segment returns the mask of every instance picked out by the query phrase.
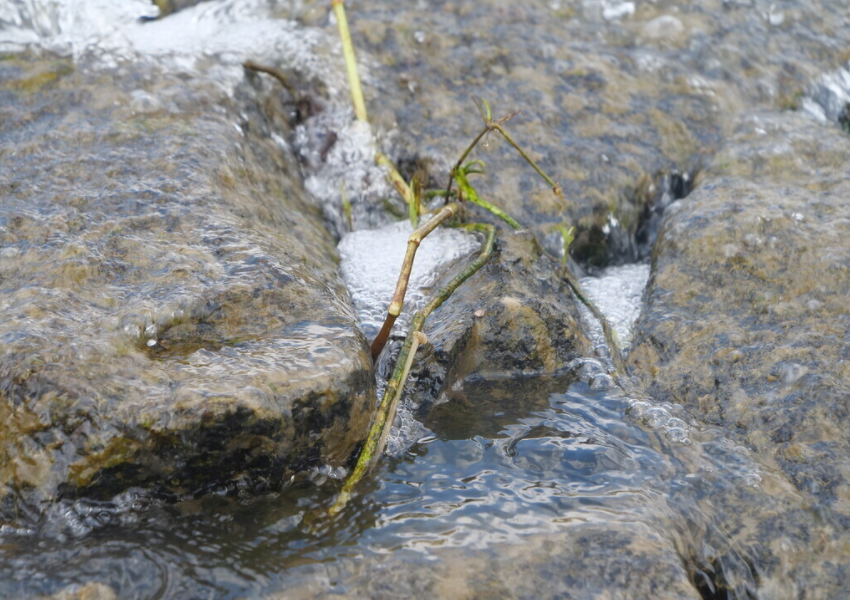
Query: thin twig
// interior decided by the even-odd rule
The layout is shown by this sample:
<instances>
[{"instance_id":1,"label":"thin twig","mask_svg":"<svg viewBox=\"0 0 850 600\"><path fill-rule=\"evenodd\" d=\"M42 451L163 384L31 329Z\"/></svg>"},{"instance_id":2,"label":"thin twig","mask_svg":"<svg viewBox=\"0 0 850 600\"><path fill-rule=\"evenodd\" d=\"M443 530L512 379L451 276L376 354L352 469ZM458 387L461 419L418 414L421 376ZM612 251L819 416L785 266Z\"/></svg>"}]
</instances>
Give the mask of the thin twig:
<instances>
[{"instance_id":1,"label":"thin twig","mask_svg":"<svg viewBox=\"0 0 850 600\"><path fill-rule=\"evenodd\" d=\"M590 310L593 315L601 324L606 341L609 347L616 375L620 378L627 376L629 371L616 340L612 327L605 316L585 294L580 285L577 279L570 269L567 267L562 270L562 276L568 283L579 300Z\"/></svg>"},{"instance_id":2,"label":"thin twig","mask_svg":"<svg viewBox=\"0 0 850 600\"><path fill-rule=\"evenodd\" d=\"M409 236L407 249L401 269L395 291L388 309L387 316L381 329L371 345L371 353L373 361L377 359L386 344L393 326L402 309L416 251L424 238L442 223L454 216L458 212L460 207L456 202L444 207L430 219Z\"/></svg>"},{"instance_id":3,"label":"thin twig","mask_svg":"<svg viewBox=\"0 0 850 600\"><path fill-rule=\"evenodd\" d=\"M453 185L455 172L461 169L463 162L468 156L480 141L490 130L490 126L486 126L473 140L462 154L461 156L450 172L449 176L449 180L444 194L447 199L450 197L452 185Z\"/></svg>"},{"instance_id":4,"label":"thin twig","mask_svg":"<svg viewBox=\"0 0 850 600\"><path fill-rule=\"evenodd\" d=\"M407 337L401 350L392 376L388 383L383 397L371 425L367 438L354 469L345 482L343 488L329 512L332 516L342 510L350 498L355 487L381 456L388 431L395 417L395 412L404 387L416 348L420 344L422 328L427 317L447 300L459 286L480 269L492 256L495 238L495 228L491 225L473 224L465 226L468 230L486 233L486 237L480 254L466 269L455 277L434 296L424 308L415 314Z\"/></svg>"},{"instance_id":5,"label":"thin twig","mask_svg":"<svg viewBox=\"0 0 850 600\"><path fill-rule=\"evenodd\" d=\"M296 89L281 70L275 67L262 65L250 60L248 60L243 63L243 67L247 69L268 74L277 79L289 93L293 98L297 97Z\"/></svg>"},{"instance_id":6,"label":"thin twig","mask_svg":"<svg viewBox=\"0 0 850 600\"><path fill-rule=\"evenodd\" d=\"M500 133L519 153L537 172L551 187L554 194L565 203L562 188L550 178L507 132L500 122L492 122L490 127Z\"/></svg>"},{"instance_id":7,"label":"thin twig","mask_svg":"<svg viewBox=\"0 0 850 600\"><path fill-rule=\"evenodd\" d=\"M421 187L418 180L414 177L411 183L411 201L409 205L409 218L411 226L414 230L419 227L419 221L421 210Z\"/></svg>"},{"instance_id":8,"label":"thin twig","mask_svg":"<svg viewBox=\"0 0 850 600\"><path fill-rule=\"evenodd\" d=\"M377 164L387 169L388 171L387 177L404 200L406 204L410 205L412 197L412 193L410 188L393 164L385 154L378 152L375 158Z\"/></svg>"}]
</instances>

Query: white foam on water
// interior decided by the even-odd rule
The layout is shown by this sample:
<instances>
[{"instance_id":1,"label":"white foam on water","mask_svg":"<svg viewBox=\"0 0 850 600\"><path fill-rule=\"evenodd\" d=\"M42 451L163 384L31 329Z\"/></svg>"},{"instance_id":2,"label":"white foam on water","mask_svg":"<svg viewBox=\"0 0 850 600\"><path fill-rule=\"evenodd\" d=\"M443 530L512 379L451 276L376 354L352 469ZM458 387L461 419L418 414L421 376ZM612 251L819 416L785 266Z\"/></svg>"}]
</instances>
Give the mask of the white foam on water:
<instances>
[{"instance_id":1,"label":"white foam on water","mask_svg":"<svg viewBox=\"0 0 850 600\"><path fill-rule=\"evenodd\" d=\"M350 292L362 326L368 338L374 337L385 320L386 312L394 292L412 228L408 221L402 221L374 230L362 230L345 235L339 245L342 276ZM430 297L440 276L457 261L478 250L481 244L474 235L461 230L439 227L423 240L418 249L409 281L403 310L393 330L393 335L405 335L413 313L424 305Z\"/></svg>"},{"instance_id":2,"label":"white foam on water","mask_svg":"<svg viewBox=\"0 0 850 600\"><path fill-rule=\"evenodd\" d=\"M628 352L631 344L634 325L642 309L642 296L650 275L650 265L634 264L607 268L599 277L587 277L580 280L581 287L608 320L616 336L616 340L624 354ZM580 304L583 317L595 346L599 347L605 345L604 335L600 325L585 306Z\"/></svg>"},{"instance_id":3,"label":"white foam on water","mask_svg":"<svg viewBox=\"0 0 850 600\"><path fill-rule=\"evenodd\" d=\"M306 78L318 78L327 83L331 97L339 95L340 87L329 83L345 81L341 61L320 48L332 47L326 33L314 28L303 27L292 21L275 18L275 14L291 9L289 2L261 0L215 0L199 4L159 20L151 21L159 11L149 0L7 0L0 3L0 51L20 51L32 45L79 61L86 57L105 67L113 67L123 60L153 60L163 66L183 71L195 69L199 59L215 56L218 66L230 67L216 72L225 84L240 80L243 76L241 64L247 59L284 65L299 72Z\"/></svg>"},{"instance_id":4,"label":"white foam on water","mask_svg":"<svg viewBox=\"0 0 850 600\"><path fill-rule=\"evenodd\" d=\"M347 200L351 208L351 222L354 229L373 228L386 222L387 216L383 210L378 210L383 199L395 198L397 193L388 182L387 173L374 162L379 148L372 127L367 123L354 119L352 109L347 106L341 108L330 108L300 124L296 129L295 145L303 162L305 171L305 187L322 207L324 216L340 236L349 229L343 206L343 199Z\"/></svg>"}]
</instances>

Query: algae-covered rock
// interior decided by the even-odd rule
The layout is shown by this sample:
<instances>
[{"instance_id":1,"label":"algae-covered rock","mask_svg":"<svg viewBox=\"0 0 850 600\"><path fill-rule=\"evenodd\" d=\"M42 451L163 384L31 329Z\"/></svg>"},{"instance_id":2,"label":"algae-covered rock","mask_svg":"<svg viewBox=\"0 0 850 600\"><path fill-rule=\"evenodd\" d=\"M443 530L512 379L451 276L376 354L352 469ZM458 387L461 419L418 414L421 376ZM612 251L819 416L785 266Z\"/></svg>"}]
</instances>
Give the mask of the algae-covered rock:
<instances>
[{"instance_id":1,"label":"algae-covered rock","mask_svg":"<svg viewBox=\"0 0 850 600\"><path fill-rule=\"evenodd\" d=\"M397 129L389 149L406 177L427 172L431 186L445 186L447 171L483 126L471 97L486 97L498 118L519 111L505 126L565 191L564 204L503 139L493 134L474 156L487 162L488 176L475 181L481 194L533 229L555 251L559 241L553 227L564 222L576 226L579 234L571 250L574 257L593 267L641 254L641 225L660 198L662 175L677 172L690 175L717 149L726 122L741 110L758 104L767 108L798 106L809 82L845 61L850 37L846 11L829 2L775 3L766 0L687 2L613 2L594 0L513 3L505 1L404 3L381 0L351 6L349 13L354 44L371 77L365 86L370 118L386 130ZM316 4L302 12L308 23L326 26L325 12Z\"/></svg>"},{"instance_id":2,"label":"algae-covered rock","mask_svg":"<svg viewBox=\"0 0 850 600\"><path fill-rule=\"evenodd\" d=\"M850 501L846 456L850 448L850 422L846 419L850 377L850 318L846 309L850 290L850 166L847 162L850 140L839 129L820 126L804 117L767 115L743 118L736 135L717 156L692 196L667 217L655 250L647 310L638 328L639 343L631 359L658 395L689 404L708 419L745 432L752 446L775 457L800 488L828 503Z\"/></svg>"},{"instance_id":3,"label":"algae-covered rock","mask_svg":"<svg viewBox=\"0 0 850 600\"><path fill-rule=\"evenodd\" d=\"M578 357L590 355L590 344L578 324L578 312L568 285L557 275L557 263L542 251L528 230L514 233L503 232L499 234L492 259L452 295L426 322L425 331L429 342L422 353L411 379L427 397L445 401L466 383L495 378L503 381L510 378L573 376L571 362ZM470 411L487 413L481 406ZM443 282L455 274L449 273Z\"/></svg>"},{"instance_id":4,"label":"algae-covered rock","mask_svg":"<svg viewBox=\"0 0 850 600\"><path fill-rule=\"evenodd\" d=\"M269 137L267 122L255 107L253 90L243 86L228 95L215 80L164 73L143 65L88 69L23 55L0 62L0 103L4 125L0 138L0 457L0 516L24 515L41 503L61 496L109 494L133 485L153 485L164 491L184 492L242 475L275 480L310 463L346 461L365 431L374 396L371 363L345 289L337 276L334 243L301 188L295 158ZM39 75L40 86L22 85Z\"/></svg>"},{"instance_id":5,"label":"algae-covered rock","mask_svg":"<svg viewBox=\"0 0 850 600\"><path fill-rule=\"evenodd\" d=\"M699 180L695 191L667 214L653 255L653 270L646 296L647 308L639 321L630 362L655 399L682 404L704 420L737 434L765 465L776 465L797 490L775 493L786 505L770 517L752 506L752 498L741 490L719 502L733 522L741 518L747 525L737 534L758 549L753 558L763 591L777 598L807 592L823 598L844 595L850 565L848 521L850 432L847 400L850 395L850 327L846 300L850 297L850 177L850 139L836 127L823 126L802 115L765 113L741 117L731 138ZM815 558L800 554L800 548L811 548Z\"/></svg>"}]
</instances>

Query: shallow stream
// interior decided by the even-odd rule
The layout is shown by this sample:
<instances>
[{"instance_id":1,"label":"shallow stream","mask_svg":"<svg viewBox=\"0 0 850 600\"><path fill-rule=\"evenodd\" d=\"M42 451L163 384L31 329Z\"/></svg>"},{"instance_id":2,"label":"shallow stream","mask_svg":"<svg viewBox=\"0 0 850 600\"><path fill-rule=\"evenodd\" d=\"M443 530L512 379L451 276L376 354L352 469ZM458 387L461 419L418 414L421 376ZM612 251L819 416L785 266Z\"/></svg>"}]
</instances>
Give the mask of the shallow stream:
<instances>
[{"instance_id":1,"label":"shallow stream","mask_svg":"<svg viewBox=\"0 0 850 600\"><path fill-rule=\"evenodd\" d=\"M618 382L609 374L607 349L589 312L584 324L597 352L574 364L577 376L485 380L452 392L451 402L437 405L423 422L402 407L406 428L395 428L388 456L341 514L332 519L323 514L340 487L346 471L319 465L278 489L259 494L239 481L191 499L130 490L108 502L63 501L56 504L37 528L0 530L0 598L33 598L89 587L109 599L104 583L122 600L276 598L510 598L621 597L616 590L641 589L651 579L656 598L755 598L762 566L757 550L741 545L735 533L755 526L754 515L786 511L787 483L774 467L760 463L734 434L696 420L681 407L647 398L629 381ZM304 76L342 84L336 56L324 46L334 32L277 18L296 13L308 22L319 21L315 4L211 1L150 24L138 20L156 14L148 3L139 0L115 10L111 3L13 2L0 9L0 44L6 51L31 43L76 57L95 55L104 70L129 57L157 60L168 68L193 70L194 62L214 58L224 87L244 76L239 63L247 57L288 62ZM318 199L333 230L341 236L341 269L367 335L374 335L393 284L374 277L393 269L389 256L401 259L409 227L363 207L389 190L370 169L374 150L352 147L362 131L343 131L320 166L311 165L329 121L350 118L343 93L331 86L327 91L328 111L280 144L294 146L303 159L307 189ZM697 13L637 34L627 23L636 10L660 11L655 2L556 2L546 3L552 14L568 12L597 32L612 24L611 38L627 47L624 35L648 40L644 66L661 60L658 48L681 47L677 31ZM622 348L627 351L650 265L634 264L603 270L581 282L611 320ZM457 232L440 232L441 243L454 249L446 254L424 244L411 289L411 305L423 302L441 269L475 251L475 239ZM796 3L755 3L765 27L776 27L797 9ZM338 208L340 193L353 200L356 232L344 236L347 226ZM699 56L705 32L684 52ZM396 133L386 128L378 133L391 141ZM723 101L741 102L741 97L728 93Z\"/></svg>"}]
</instances>

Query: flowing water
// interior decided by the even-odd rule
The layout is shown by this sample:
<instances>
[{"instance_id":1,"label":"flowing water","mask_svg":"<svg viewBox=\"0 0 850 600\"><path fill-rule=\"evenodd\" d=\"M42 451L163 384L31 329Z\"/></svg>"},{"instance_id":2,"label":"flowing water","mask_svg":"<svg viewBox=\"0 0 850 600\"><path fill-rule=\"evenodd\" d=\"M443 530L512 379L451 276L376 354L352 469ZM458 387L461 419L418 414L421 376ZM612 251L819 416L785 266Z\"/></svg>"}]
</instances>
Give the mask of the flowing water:
<instances>
[{"instance_id":1,"label":"flowing water","mask_svg":"<svg viewBox=\"0 0 850 600\"><path fill-rule=\"evenodd\" d=\"M108 501L62 501L55 504L37 527L0 529L0 598L44 597L67 589L112 590L120 599L213 598L423 597L496 598L618 597L616 590L631 587L636 572L662 583L656 597L713 598L720 582L729 598L755 598L759 567L752 552L738 542L734 532L751 524L752 514L734 503L743 499L780 514L786 501L771 496L785 485L772 467L755 460L734 434L697 421L678 405L657 402L613 377L599 327L587 313L584 322L598 353L575 363L575 379L484 380L455 393L452 403L439 405L424 419L403 406L386 458L343 512L331 519L323 513L340 487L346 471L319 466L264 494L240 480L194 497L175 497L132 489ZM340 238L341 270L367 335L374 335L389 298L410 228L364 208L389 189L373 166L372 132L350 122L338 60L327 48L333 33L280 18L307 9L297 3L213 1L148 24L138 20L156 14L147 2L15 2L0 5L0 48L13 51L32 44L79 58L95 56L95 68L107 68L127 58L156 60L172 69L191 71L202 58L215 57L223 87L242 77L241 60L273 56L310 78L330 82L324 115L301 124L289 141L302 158L306 184ZM614 267L581 283L613 323L622 350L627 353L650 267L642 264ZM438 272L478 249L474 236L442 229L422 245L412 279L409 306L416 308L428 295ZM585 16L593 23L629 19L638 2L583 2ZM821 87L844 99L846 71L824 78ZM344 195L354 206L355 231L351 234L339 206ZM756 7L777 27L785 15L773 5ZM321 151L328 127L340 132L329 153ZM831 110L808 99L807 109L821 117ZM570 8L552 1L553 14ZM391 129L377 135L392 139Z\"/></svg>"}]
</instances>

